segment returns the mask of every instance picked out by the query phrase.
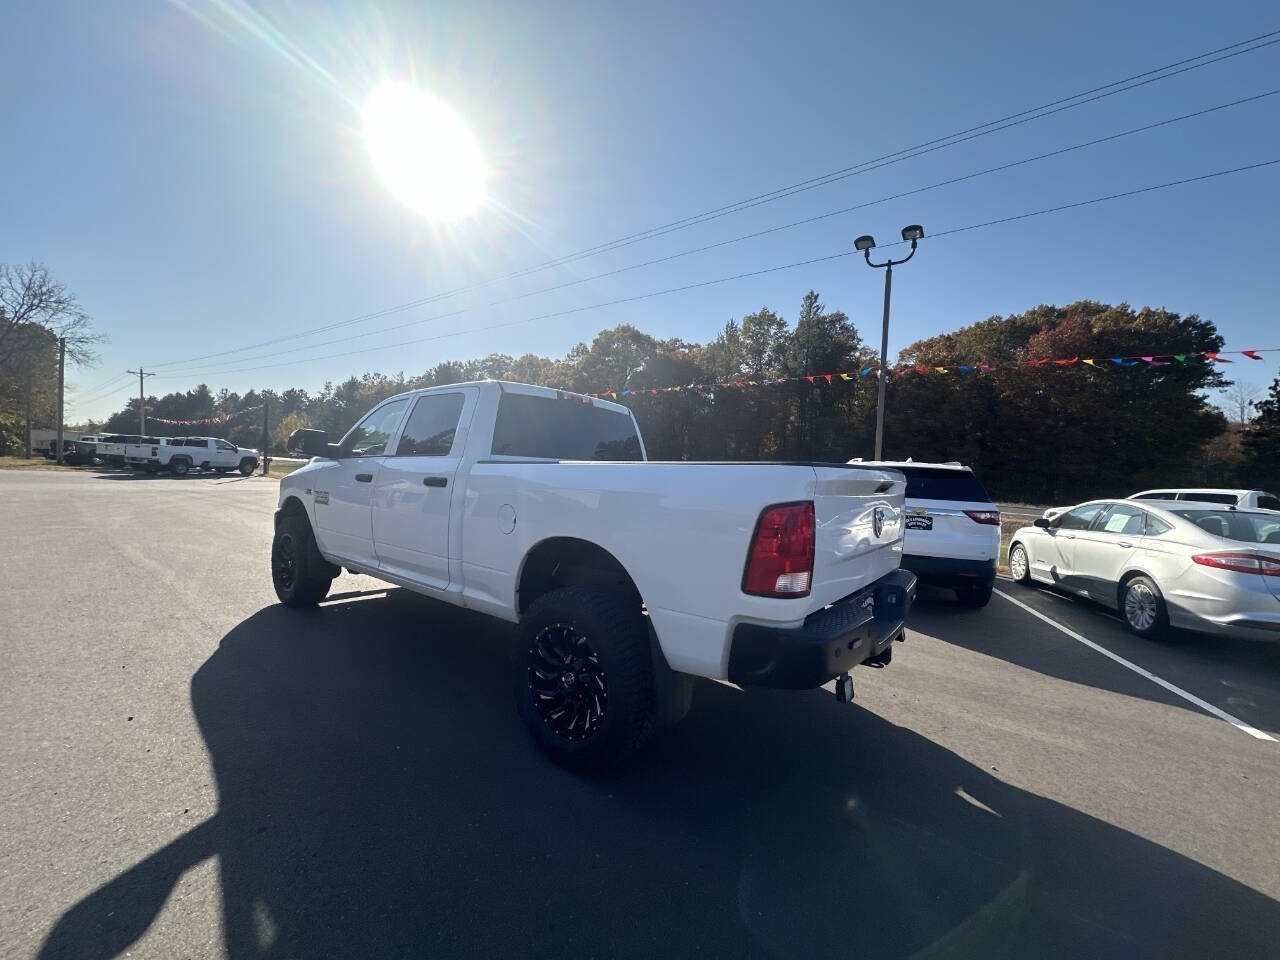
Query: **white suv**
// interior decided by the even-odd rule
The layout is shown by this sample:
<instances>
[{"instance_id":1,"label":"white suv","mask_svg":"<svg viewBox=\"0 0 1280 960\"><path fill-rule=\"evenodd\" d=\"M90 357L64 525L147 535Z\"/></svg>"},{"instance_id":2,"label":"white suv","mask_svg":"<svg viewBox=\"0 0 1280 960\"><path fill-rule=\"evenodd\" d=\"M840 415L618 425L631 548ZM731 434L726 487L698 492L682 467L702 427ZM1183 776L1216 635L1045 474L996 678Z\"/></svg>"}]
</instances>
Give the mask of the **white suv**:
<instances>
[{"instance_id":1,"label":"white suv","mask_svg":"<svg viewBox=\"0 0 1280 960\"><path fill-rule=\"evenodd\" d=\"M952 588L963 606L984 607L992 595L1000 543L1000 513L970 469L958 463L936 463L855 460L849 462L901 471L906 476L905 527L902 567L914 573L923 582Z\"/></svg>"},{"instance_id":2,"label":"white suv","mask_svg":"<svg viewBox=\"0 0 1280 960\"><path fill-rule=\"evenodd\" d=\"M1242 509L1257 509L1280 510L1280 498L1266 491L1222 488L1164 488L1144 491L1130 495L1127 499L1155 500L1178 500L1224 504Z\"/></svg>"}]
</instances>

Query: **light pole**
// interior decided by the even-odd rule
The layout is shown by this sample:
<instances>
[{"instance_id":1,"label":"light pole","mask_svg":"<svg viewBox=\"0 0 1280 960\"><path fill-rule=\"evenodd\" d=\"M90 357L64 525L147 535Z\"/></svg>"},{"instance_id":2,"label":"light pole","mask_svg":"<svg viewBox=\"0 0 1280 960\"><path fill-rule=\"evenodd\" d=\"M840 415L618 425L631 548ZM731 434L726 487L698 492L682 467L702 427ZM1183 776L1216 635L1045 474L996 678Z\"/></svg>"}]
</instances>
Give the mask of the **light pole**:
<instances>
[{"instance_id":1,"label":"light pole","mask_svg":"<svg viewBox=\"0 0 1280 960\"><path fill-rule=\"evenodd\" d=\"M909 225L901 230L902 240L910 243L911 251L905 258L898 260L887 259L884 263L872 263L869 252L876 246L874 238L868 234L855 239L855 249L864 253L867 264L873 268L886 268L884 296L876 423L876 432L874 457L877 461L882 459L883 446L884 416L887 376L887 347L889 324L892 271L893 267L908 262L916 252L918 240L925 236L921 225Z\"/></svg>"}]
</instances>

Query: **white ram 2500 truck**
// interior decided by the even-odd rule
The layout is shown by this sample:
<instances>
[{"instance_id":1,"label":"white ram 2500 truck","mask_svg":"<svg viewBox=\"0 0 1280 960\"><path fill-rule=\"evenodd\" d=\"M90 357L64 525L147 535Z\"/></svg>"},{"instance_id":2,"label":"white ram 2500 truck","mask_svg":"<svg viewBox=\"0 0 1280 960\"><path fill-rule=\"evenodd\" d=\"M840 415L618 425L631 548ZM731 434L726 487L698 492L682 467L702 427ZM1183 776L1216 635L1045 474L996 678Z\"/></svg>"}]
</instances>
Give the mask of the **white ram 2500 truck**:
<instances>
[{"instance_id":1,"label":"white ram 2500 truck","mask_svg":"<svg viewBox=\"0 0 1280 960\"><path fill-rule=\"evenodd\" d=\"M840 700L852 699L852 666L887 664L915 591L915 576L901 568L905 479L899 471L845 464L648 462L632 413L619 404L541 387L485 380L400 394L379 404L335 445L322 431L296 430L289 447L312 461L281 481L271 562L275 593L289 607L315 606L342 568L519 624L518 710L536 742L569 767L591 767L641 747L657 725L675 722L688 711L694 676L791 689L816 688L835 678Z\"/></svg>"}]
</instances>

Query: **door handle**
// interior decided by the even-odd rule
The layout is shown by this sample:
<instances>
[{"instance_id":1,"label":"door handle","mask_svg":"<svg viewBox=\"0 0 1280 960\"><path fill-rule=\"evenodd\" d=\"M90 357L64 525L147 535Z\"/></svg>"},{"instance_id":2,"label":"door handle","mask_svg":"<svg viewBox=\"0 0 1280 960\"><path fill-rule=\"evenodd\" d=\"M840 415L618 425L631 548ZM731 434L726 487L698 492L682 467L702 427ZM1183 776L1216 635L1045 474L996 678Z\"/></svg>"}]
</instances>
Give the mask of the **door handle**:
<instances>
[{"instance_id":1,"label":"door handle","mask_svg":"<svg viewBox=\"0 0 1280 960\"><path fill-rule=\"evenodd\" d=\"M423 483L425 486L442 488L447 486L448 482L447 477L439 476L429 476L423 478Z\"/></svg>"},{"instance_id":2,"label":"door handle","mask_svg":"<svg viewBox=\"0 0 1280 960\"><path fill-rule=\"evenodd\" d=\"M1076 535L1072 534L1066 534L1064 535L1066 539L1076 539Z\"/></svg>"},{"instance_id":3,"label":"door handle","mask_svg":"<svg viewBox=\"0 0 1280 960\"><path fill-rule=\"evenodd\" d=\"M367 483L372 482L373 475L368 473L360 473L355 475L354 479L358 482Z\"/></svg>"},{"instance_id":4,"label":"door handle","mask_svg":"<svg viewBox=\"0 0 1280 960\"><path fill-rule=\"evenodd\" d=\"M1132 544L1128 542L1119 542L1118 545L1123 548L1131 548Z\"/></svg>"}]
</instances>

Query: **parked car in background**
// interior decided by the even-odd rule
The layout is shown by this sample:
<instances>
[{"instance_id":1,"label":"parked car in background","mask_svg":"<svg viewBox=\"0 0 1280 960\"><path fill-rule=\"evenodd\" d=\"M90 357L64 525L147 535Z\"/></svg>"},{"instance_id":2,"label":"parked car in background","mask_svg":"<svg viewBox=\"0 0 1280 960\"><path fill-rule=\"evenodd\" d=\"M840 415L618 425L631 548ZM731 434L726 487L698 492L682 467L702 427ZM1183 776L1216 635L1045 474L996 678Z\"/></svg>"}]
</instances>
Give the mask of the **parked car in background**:
<instances>
[{"instance_id":1,"label":"parked car in background","mask_svg":"<svg viewBox=\"0 0 1280 960\"><path fill-rule=\"evenodd\" d=\"M63 456L63 463L73 465L90 462L80 457L77 450L77 442L74 438L64 437L62 444ZM46 460L57 460L58 440L55 438L49 442L48 448L42 453Z\"/></svg>"},{"instance_id":2,"label":"parked car in background","mask_svg":"<svg viewBox=\"0 0 1280 960\"><path fill-rule=\"evenodd\" d=\"M923 582L953 589L960 603L972 607L985 606L990 600L994 584L1001 532L999 511L969 467L956 463L929 463L908 461L868 461L854 458L849 463L901 471L906 477L905 508L905 533L902 564Z\"/></svg>"},{"instance_id":3,"label":"parked car in background","mask_svg":"<svg viewBox=\"0 0 1280 960\"><path fill-rule=\"evenodd\" d=\"M1084 596L1119 612L1131 631L1142 636L1156 636L1170 626L1219 635L1280 641L1280 515L1266 510L1247 510L1197 501L1124 499L1092 501L1070 508L1053 520L1042 518L1016 531L1010 542L1009 565L1012 578L1021 583L1039 582Z\"/></svg>"},{"instance_id":4,"label":"parked car in background","mask_svg":"<svg viewBox=\"0 0 1280 960\"><path fill-rule=\"evenodd\" d=\"M100 438L97 448L99 458L107 465L115 467L125 467L125 448L128 444L141 442L142 437L135 435L104 435Z\"/></svg>"},{"instance_id":5,"label":"parked car in background","mask_svg":"<svg viewBox=\"0 0 1280 960\"><path fill-rule=\"evenodd\" d=\"M1228 505L1244 509L1263 509L1280 511L1280 497L1265 491L1221 488L1163 488L1144 491L1130 495L1127 499L1193 501Z\"/></svg>"},{"instance_id":6,"label":"parked car in background","mask_svg":"<svg viewBox=\"0 0 1280 960\"><path fill-rule=\"evenodd\" d=\"M83 434L78 436L74 443L74 453L77 463L92 464L99 461L98 447L99 437L94 435Z\"/></svg>"},{"instance_id":7,"label":"parked car in background","mask_svg":"<svg viewBox=\"0 0 1280 960\"><path fill-rule=\"evenodd\" d=\"M148 441L128 447L125 459L131 467L152 472L168 470L179 476L185 475L192 470L213 470L221 474L234 469L247 476L257 468L260 458L257 450L238 446L220 438L206 437L187 437L183 438L152 438Z\"/></svg>"},{"instance_id":8,"label":"parked car in background","mask_svg":"<svg viewBox=\"0 0 1280 960\"><path fill-rule=\"evenodd\" d=\"M455 384L389 397L333 445L322 431L296 430L289 447L314 459L281 481L271 562L275 593L287 607L310 607L324 598L341 566L520 626L519 662L512 664L520 715L536 743L563 764L586 768L624 757L688 710L695 676L729 680L740 685L809 690L835 679L841 700L853 698L852 667L887 665L915 590L915 577L900 568L904 479L896 470L848 464L649 462L631 410L604 400L531 385L486 381Z\"/></svg>"}]
</instances>

